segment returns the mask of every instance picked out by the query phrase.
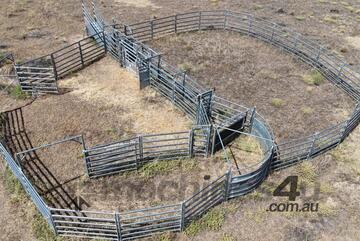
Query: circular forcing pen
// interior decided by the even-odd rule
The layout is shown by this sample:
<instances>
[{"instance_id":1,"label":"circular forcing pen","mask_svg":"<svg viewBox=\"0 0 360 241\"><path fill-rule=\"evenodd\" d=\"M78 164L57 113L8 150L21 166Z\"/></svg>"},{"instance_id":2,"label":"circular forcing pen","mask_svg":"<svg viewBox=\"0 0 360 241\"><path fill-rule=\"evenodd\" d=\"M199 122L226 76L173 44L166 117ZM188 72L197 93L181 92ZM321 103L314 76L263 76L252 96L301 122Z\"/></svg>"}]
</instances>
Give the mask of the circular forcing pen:
<instances>
[{"instance_id":1,"label":"circular forcing pen","mask_svg":"<svg viewBox=\"0 0 360 241\"><path fill-rule=\"evenodd\" d=\"M202 11L179 14L128 25L122 25L106 22L99 12L94 2L83 0L82 5L86 29L88 37L43 57L20 64L14 65L21 89L34 95L59 93L58 81L108 55L114 59L124 68L136 74L141 89L146 87L154 89L190 118L193 122L189 130L170 133L140 135L124 140L88 147L80 135L37 147L24 144L27 137L24 122L23 107L1 113L1 138L0 151L12 171L21 183L40 212L57 235L112 240L129 240L150 236L156 233L181 231L192 222L220 203L252 192L274 171L289 167L317 156L335 147L345 139L360 122L360 75L349 67L345 62L314 41L308 40L300 34L271 22L255 17L251 14L226 11ZM249 108L217 96L214 90L202 86L183 71L167 63L160 54L143 43L172 34L206 30L216 30L231 31L259 39L294 56L311 66L336 87L342 90L353 99L356 106L352 114L346 119L310 136L292 140L277 142L271 128L263 117L253 108ZM226 166L223 173L203 187L197 190L180 203L123 211L83 210L79 207L73 208L64 208L56 202L48 203L42 196L42 187L35 182L42 180L41 176L27 177L23 169L28 161L37 157L38 151L66 143L72 141L82 143L82 155L88 178L94 180L105 176L116 175L139 169L153 162L199 157L210 158L220 152L223 156ZM260 151L257 160L244 167L234 160L234 155L229 147L240 140L247 142L254 140ZM64 196L65 201L72 198Z\"/></svg>"}]
</instances>

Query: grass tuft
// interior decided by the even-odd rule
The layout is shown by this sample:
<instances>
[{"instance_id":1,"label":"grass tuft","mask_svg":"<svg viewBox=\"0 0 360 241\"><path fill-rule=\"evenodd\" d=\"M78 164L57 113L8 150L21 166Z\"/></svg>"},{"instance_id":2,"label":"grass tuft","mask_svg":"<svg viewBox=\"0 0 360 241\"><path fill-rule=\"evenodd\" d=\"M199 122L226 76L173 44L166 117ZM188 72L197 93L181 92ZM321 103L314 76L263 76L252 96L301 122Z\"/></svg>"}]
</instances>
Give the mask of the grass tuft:
<instances>
[{"instance_id":1,"label":"grass tuft","mask_svg":"<svg viewBox=\"0 0 360 241\"><path fill-rule=\"evenodd\" d=\"M303 114L309 115L313 113L315 111L310 107L302 107L301 110Z\"/></svg>"},{"instance_id":2,"label":"grass tuft","mask_svg":"<svg viewBox=\"0 0 360 241\"><path fill-rule=\"evenodd\" d=\"M271 100L271 104L275 107L279 108L283 106L285 104L284 100L283 100L279 98L274 98Z\"/></svg>"},{"instance_id":3,"label":"grass tuft","mask_svg":"<svg viewBox=\"0 0 360 241\"><path fill-rule=\"evenodd\" d=\"M25 192L21 184L8 167L7 166L3 176L5 187L5 188L10 194L11 202L14 203L18 204L26 201L27 199L26 193Z\"/></svg>"},{"instance_id":4,"label":"grass tuft","mask_svg":"<svg viewBox=\"0 0 360 241\"><path fill-rule=\"evenodd\" d=\"M223 207L215 207L206 213L204 216L197 220L190 223L190 224L185 230L185 234L188 236L192 237L198 234L199 232L204 231L216 231L220 230L225 221L225 217L226 209Z\"/></svg>"},{"instance_id":5,"label":"grass tuft","mask_svg":"<svg viewBox=\"0 0 360 241\"><path fill-rule=\"evenodd\" d=\"M220 237L219 241L235 241L235 238L232 236L228 234L223 234L221 238Z\"/></svg>"},{"instance_id":6,"label":"grass tuft","mask_svg":"<svg viewBox=\"0 0 360 241\"><path fill-rule=\"evenodd\" d=\"M169 233L162 233L164 234L160 234L155 237L155 240L158 241L169 241L173 240L171 238L171 234Z\"/></svg>"},{"instance_id":7,"label":"grass tuft","mask_svg":"<svg viewBox=\"0 0 360 241\"><path fill-rule=\"evenodd\" d=\"M325 80L325 79L322 74L318 71L316 70L312 70L310 74L307 74L303 76L303 81L308 84L310 85L314 85L318 86L324 82Z\"/></svg>"},{"instance_id":8,"label":"grass tuft","mask_svg":"<svg viewBox=\"0 0 360 241\"><path fill-rule=\"evenodd\" d=\"M161 174L166 174L172 171L179 170L190 171L195 169L198 165L197 161L194 159L181 159L179 160L170 160L156 161L148 163L142 166L138 171L138 173L142 176L147 178L151 178Z\"/></svg>"},{"instance_id":9,"label":"grass tuft","mask_svg":"<svg viewBox=\"0 0 360 241\"><path fill-rule=\"evenodd\" d=\"M24 92L23 92L20 86L21 85L15 85L17 86L10 87L8 90L8 94L12 97L16 99L22 100L27 98L29 96Z\"/></svg>"},{"instance_id":10,"label":"grass tuft","mask_svg":"<svg viewBox=\"0 0 360 241\"><path fill-rule=\"evenodd\" d=\"M306 17L301 15L297 16L294 18L299 21L303 21L306 20Z\"/></svg>"},{"instance_id":11,"label":"grass tuft","mask_svg":"<svg viewBox=\"0 0 360 241\"><path fill-rule=\"evenodd\" d=\"M316 180L317 176L315 169L311 163L307 162L302 162L297 168L297 170L299 174L299 180L302 185L309 186L313 186Z\"/></svg>"},{"instance_id":12,"label":"grass tuft","mask_svg":"<svg viewBox=\"0 0 360 241\"><path fill-rule=\"evenodd\" d=\"M38 213L36 213L33 218L32 226L32 230L37 240L42 241L60 241L64 240L60 237L57 237L50 227L49 226L45 219Z\"/></svg>"},{"instance_id":13,"label":"grass tuft","mask_svg":"<svg viewBox=\"0 0 360 241\"><path fill-rule=\"evenodd\" d=\"M338 24L339 22L339 20L337 16L325 16L323 19L325 22L334 24Z\"/></svg>"}]
</instances>

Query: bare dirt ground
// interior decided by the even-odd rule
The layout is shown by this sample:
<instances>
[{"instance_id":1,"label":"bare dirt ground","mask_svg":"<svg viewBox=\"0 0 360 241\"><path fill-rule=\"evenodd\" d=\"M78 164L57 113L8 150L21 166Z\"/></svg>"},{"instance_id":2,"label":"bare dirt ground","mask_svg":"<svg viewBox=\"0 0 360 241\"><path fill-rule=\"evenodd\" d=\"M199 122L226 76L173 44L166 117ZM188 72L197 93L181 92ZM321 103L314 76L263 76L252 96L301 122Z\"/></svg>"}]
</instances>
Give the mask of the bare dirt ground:
<instances>
[{"instance_id":1,"label":"bare dirt ground","mask_svg":"<svg viewBox=\"0 0 360 241\"><path fill-rule=\"evenodd\" d=\"M235 102L250 107L256 106L259 113L265 117L273 129L278 141L297 138L315 133L333 124L343 121L351 112L354 105L351 98L328 82L322 84L318 86L311 86L303 81L303 76L310 74L311 68L292 57L258 40L236 33L220 31L204 31L177 35L157 40L150 43L152 47L165 54L165 59L170 61L174 65L184 69L204 86L215 88L216 94ZM280 100L279 105L273 100Z\"/></svg>"},{"instance_id":2,"label":"bare dirt ground","mask_svg":"<svg viewBox=\"0 0 360 241\"><path fill-rule=\"evenodd\" d=\"M358 128L337 150L315 159L309 164L305 164L273 174L259 190L246 197L233 200L230 204L232 208L225 216L224 222L220 229L215 231L204 229L193 238L184 234L174 235L171 239L180 240L358 240L360 220L359 201L360 168L359 157L360 134ZM242 98L249 95L243 90L242 95L233 95L250 106L256 105L262 113L266 114L278 136L284 138L318 129L317 124L323 125L338 120L348 113L350 105L343 105L348 99L326 83L308 92L307 87L297 75L303 75L309 70L306 66L260 43L249 42L247 38L228 33L229 43L241 51L229 55L242 59L254 59L254 65L243 63L241 71L226 71L216 78L198 78L205 83L216 83L217 79L222 80L222 86L232 86L234 80L240 79L247 82L257 79L265 81L250 86L248 92L254 94L256 98ZM209 9L228 9L234 11L246 11L292 28L336 51L357 69L360 69L360 49L358 40L360 35L359 13L360 5L357 1L246 1L188 1L167 1L163 0L143 1L124 1L104 0L99 2L105 15L129 23L185 11ZM15 1L3 0L0 6L0 31L1 35L0 50L14 52L18 60L30 59L50 52L82 37L83 28L80 4L77 0L54 1ZM35 131L30 132L31 139L38 144L83 132L90 144L113 139L109 133L117 137L130 132L134 126L123 121L121 114L125 111L118 106L102 110L97 103L88 103L88 95L79 96L81 90L76 90L79 83L88 83L88 78L83 77L82 72L72 78L64 81L64 85L73 88L73 92L65 94L66 98L59 96L43 97L30 106L40 117L26 113L28 129L41 131L40 127L44 128L43 134L38 136ZM30 225L32 218L24 218L25 209L11 202L11 195L1 181L0 188L1 220L6 221L0 230L0 240L36 240ZM267 207L274 202L282 202L287 200L280 197L273 197L271 192L289 175L298 175L302 186L301 195L297 200L303 201L320 202L320 212L310 215L295 213L266 212ZM179 36L173 40L158 40L171 45L178 40L193 41L197 38L215 44L221 40L221 34L214 32L214 41L204 33L197 36ZM269 98L284 98L285 103L278 111L291 110L291 116L283 115L276 116L271 113ZM24 101L15 101L0 93L1 110L22 105ZM257 71L256 62L269 71L264 73L254 71L259 74L249 79L250 71L246 70L248 65ZM314 108L319 112L314 119L301 114L302 107ZM287 132L284 125L278 124L277 119L289 121L295 131ZM280 80L276 88L269 86L272 73ZM96 94L99 87L89 84L89 91L95 94L94 100L102 98ZM286 91L300 93L287 100L283 96ZM166 58L176 64L183 62L169 54ZM91 120L100 117L104 121L99 127ZM84 126L73 125L73 121L83 121ZM195 54L204 50L195 45ZM274 59L269 65L261 59ZM253 47L257 47L264 52L254 51ZM62 160L53 167L61 167ZM260 99L255 93L263 93ZM73 147L73 152L77 154L77 149ZM91 183L82 184L91 187ZM43 122L44 118L52 121ZM139 124L139 131L144 127ZM195 67L200 63L194 61ZM80 158L74 162L81 162ZM244 45L239 47L238 42ZM243 70L246 75L241 75Z\"/></svg>"}]
</instances>

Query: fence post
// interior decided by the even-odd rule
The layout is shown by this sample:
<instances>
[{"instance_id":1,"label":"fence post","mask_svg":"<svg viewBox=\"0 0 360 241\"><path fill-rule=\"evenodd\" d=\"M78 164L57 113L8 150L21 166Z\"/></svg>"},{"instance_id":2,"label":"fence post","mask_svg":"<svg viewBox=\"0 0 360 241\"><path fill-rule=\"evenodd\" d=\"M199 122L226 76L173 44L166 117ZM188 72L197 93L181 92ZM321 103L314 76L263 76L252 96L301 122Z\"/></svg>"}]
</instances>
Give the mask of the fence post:
<instances>
[{"instance_id":1,"label":"fence post","mask_svg":"<svg viewBox=\"0 0 360 241\"><path fill-rule=\"evenodd\" d=\"M255 106L252 110L252 113L250 118L249 129L249 133L251 133L253 124L256 114L256 108Z\"/></svg>"},{"instance_id":2,"label":"fence post","mask_svg":"<svg viewBox=\"0 0 360 241\"><path fill-rule=\"evenodd\" d=\"M54 54L52 54L50 55L53 67L54 75L55 80L58 80L58 76L57 71L55 60Z\"/></svg>"},{"instance_id":3,"label":"fence post","mask_svg":"<svg viewBox=\"0 0 360 241\"><path fill-rule=\"evenodd\" d=\"M201 10L199 13L198 29L200 32L201 29L202 15L202 14Z\"/></svg>"},{"instance_id":4,"label":"fence post","mask_svg":"<svg viewBox=\"0 0 360 241\"><path fill-rule=\"evenodd\" d=\"M297 50L297 48L296 50L299 39L300 34L299 33L295 35L294 49L296 52Z\"/></svg>"},{"instance_id":5,"label":"fence post","mask_svg":"<svg viewBox=\"0 0 360 241\"><path fill-rule=\"evenodd\" d=\"M140 162L142 162L144 158L143 155L143 136L139 136L138 138L139 146L139 158ZM137 165L138 167L138 162Z\"/></svg>"},{"instance_id":6,"label":"fence post","mask_svg":"<svg viewBox=\"0 0 360 241\"><path fill-rule=\"evenodd\" d=\"M124 25L124 33L126 37L127 35L127 25Z\"/></svg>"},{"instance_id":7,"label":"fence post","mask_svg":"<svg viewBox=\"0 0 360 241\"><path fill-rule=\"evenodd\" d=\"M175 17L175 21L174 26L175 33L177 33L177 22L178 16L176 13Z\"/></svg>"},{"instance_id":8,"label":"fence post","mask_svg":"<svg viewBox=\"0 0 360 241\"><path fill-rule=\"evenodd\" d=\"M103 39L104 49L105 53L107 53L107 49L106 36L105 31L102 32L103 37L102 35Z\"/></svg>"},{"instance_id":9,"label":"fence post","mask_svg":"<svg viewBox=\"0 0 360 241\"><path fill-rule=\"evenodd\" d=\"M253 17L252 15L248 15L249 23L248 32L248 36L250 36L252 27Z\"/></svg>"},{"instance_id":10,"label":"fence post","mask_svg":"<svg viewBox=\"0 0 360 241\"><path fill-rule=\"evenodd\" d=\"M81 45L79 40L78 45L80 56L81 62L82 64L83 69L84 67L84 63L82 50Z\"/></svg>"},{"instance_id":11,"label":"fence post","mask_svg":"<svg viewBox=\"0 0 360 241\"><path fill-rule=\"evenodd\" d=\"M185 222L185 204L184 200L181 204L181 229L180 227L181 231L184 231L186 223Z\"/></svg>"},{"instance_id":12,"label":"fence post","mask_svg":"<svg viewBox=\"0 0 360 241\"><path fill-rule=\"evenodd\" d=\"M176 83L174 82L176 82L174 78L172 82L173 83L172 90L172 103L175 104L175 97L176 87Z\"/></svg>"},{"instance_id":13,"label":"fence post","mask_svg":"<svg viewBox=\"0 0 360 241\"><path fill-rule=\"evenodd\" d=\"M270 42L273 42L275 31L275 27L277 26L276 23L273 23L272 26L272 32Z\"/></svg>"},{"instance_id":14,"label":"fence post","mask_svg":"<svg viewBox=\"0 0 360 241\"><path fill-rule=\"evenodd\" d=\"M224 30L227 29L228 16L228 12L226 9L224 12Z\"/></svg>"},{"instance_id":15,"label":"fence post","mask_svg":"<svg viewBox=\"0 0 360 241\"><path fill-rule=\"evenodd\" d=\"M319 51L316 58L316 62L318 62L321 54L323 50L323 47L320 47Z\"/></svg>"},{"instance_id":16,"label":"fence post","mask_svg":"<svg viewBox=\"0 0 360 241\"><path fill-rule=\"evenodd\" d=\"M311 156L313 152L316 140L317 140L318 133L315 133L312 143L310 147L309 153L308 153L306 161L307 160L311 157Z\"/></svg>"},{"instance_id":17,"label":"fence post","mask_svg":"<svg viewBox=\"0 0 360 241\"><path fill-rule=\"evenodd\" d=\"M228 201L230 193L231 181L232 178L231 169L226 173L225 186L225 193L224 197L225 201Z\"/></svg>"},{"instance_id":18,"label":"fence post","mask_svg":"<svg viewBox=\"0 0 360 241\"><path fill-rule=\"evenodd\" d=\"M194 129L191 129L189 133L189 156L191 159L194 155L194 147L193 149L194 145Z\"/></svg>"},{"instance_id":19,"label":"fence post","mask_svg":"<svg viewBox=\"0 0 360 241\"><path fill-rule=\"evenodd\" d=\"M150 23L151 25L151 39L155 38L154 37L154 22L152 19Z\"/></svg>"},{"instance_id":20,"label":"fence post","mask_svg":"<svg viewBox=\"0 0 360 241\"><path fill-rule=\"evenodd\" d=\"M55 234L56 235L58 235L58 231L57 229L51 213L51 211L47 206L47 208L49 212L48 220L51 224L52 227Z\"/></svg>"},{"instance_id":21,"label":"fence post","mask_svg":"<svg viewBox=\"0 0 360 241\"><path fill-rule=\"evenodd\" d=\"M121 241L122 240L121 229L120 216L118 212L115 212L115 220L117 232L117 237L118 241Z\"/></svg>"},{"instance_id":22,"label":"fence post","mask_svg":"<svg viewBox=\"0 0 360 241\"><path fill-rule=\"evenodd\" d=\"M216 145L215 144L217 132L216 134L216 129L212 124L211 128L212 130L212 136L213 134L212 139L212 155L216 154L215 153L215 149Z\"/></svg>"}]
</instances>

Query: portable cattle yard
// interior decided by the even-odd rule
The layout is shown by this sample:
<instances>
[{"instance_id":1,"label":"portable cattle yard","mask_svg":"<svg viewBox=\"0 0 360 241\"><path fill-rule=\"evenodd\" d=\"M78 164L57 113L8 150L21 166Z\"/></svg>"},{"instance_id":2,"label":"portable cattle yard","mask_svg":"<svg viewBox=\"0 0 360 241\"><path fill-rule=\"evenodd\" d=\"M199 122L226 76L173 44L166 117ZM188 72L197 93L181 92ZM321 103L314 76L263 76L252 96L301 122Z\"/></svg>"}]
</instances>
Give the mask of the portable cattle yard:
<instances>
[{"instance_id":1,"label":"portable cattle yard","mask_svg":"<svg viewBox=\"0 0 360 241\"><path fill-rule=\"evenodd\" d=\"M59 93L58 80L89 65L107 54L111 55L123 67L135 72L138 76L141 89L149 86L155 89L191 118L194 122L193 129L183 132L156 134L139 136L126 140L91 147L87 147L81 135L35 148L27 144L27 136L22 111L24 107L0 113L0 152L10 168L55 233L59 235L110 240L129 240L149 236L155 233L184 230L185 226L219 203L248 193L256 189L271 172L291 166L319 155L335 147L344 140L359 123L360 117L360 74L351 69L346 63L320 45L288 29L245 13L237 13L229 11L203 11L180 14L129 25L122 25L106 22L99 12L94 1L82 1L83 14L88 37L48 55L15 66L19 83L23 91L35 94ZM142 42L171 34L206 30L224 30L233 31L263 40L295 56L317 69L332 83L347 93L357 104L355 110L348 119L313 135L276 144L271 128L257 112L255 108L247 108L224 99L215 95L214 91L202 87L185 73L165 62L157 52L147 46ZM259 164L257 170L240 175L234 175L231 170L229 158L224 150L225 159L229 164L228 171L191 197L178 204L122 212L90 211L83 211L78 208L63 209L47 204L23 171L22 167L29 160L36 157L36 150L70 141L76 141L83 145L84 160L88 176L92 178L138 169L143 164L151 161L210 155L222 149L240 135L248 135L257 137L265 157ZM66 201L71 202L71 197L65 197Z\"/></svg>"}]
</instances>

